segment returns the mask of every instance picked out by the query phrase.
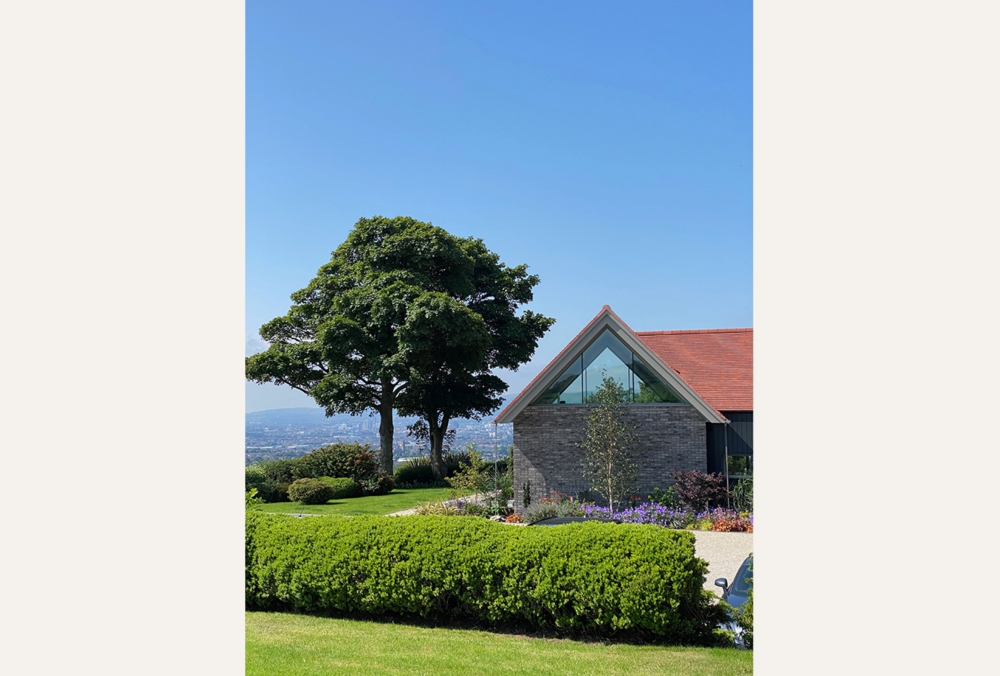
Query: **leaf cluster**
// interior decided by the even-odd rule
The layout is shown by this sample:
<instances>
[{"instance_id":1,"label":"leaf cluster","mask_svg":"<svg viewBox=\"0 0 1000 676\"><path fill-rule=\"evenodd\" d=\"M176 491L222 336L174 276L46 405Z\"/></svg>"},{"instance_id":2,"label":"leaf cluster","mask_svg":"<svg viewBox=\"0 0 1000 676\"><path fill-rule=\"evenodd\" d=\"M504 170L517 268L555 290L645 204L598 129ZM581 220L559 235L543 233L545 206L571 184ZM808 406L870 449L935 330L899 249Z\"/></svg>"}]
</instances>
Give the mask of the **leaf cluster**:
<instances>
[{"instance_id":1,"label":"leaf cluster","mask_svg":"<svg viewBox=\"0 0 1000 676\"><path fill-rule=\"evenodd\" d=\"M682 508L692 510L705 510L725 504L728 494L725 484L725 477L718 473L707 473L694 470L675 470L670 474L673 480L675 492Z\"/></svg>"}]
</instances>

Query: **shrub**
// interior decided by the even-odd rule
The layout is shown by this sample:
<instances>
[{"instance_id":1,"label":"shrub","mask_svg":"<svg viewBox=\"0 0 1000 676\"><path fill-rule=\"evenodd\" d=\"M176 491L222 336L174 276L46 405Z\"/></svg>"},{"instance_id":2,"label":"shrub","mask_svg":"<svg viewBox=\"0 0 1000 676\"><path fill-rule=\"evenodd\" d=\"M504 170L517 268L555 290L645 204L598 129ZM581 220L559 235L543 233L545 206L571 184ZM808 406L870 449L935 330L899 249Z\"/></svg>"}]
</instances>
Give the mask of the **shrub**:
<instances>
[{"instance_id":1,"label":"shrub","mask_svg":"<svg viewBox=\"0 0 1000 676\"><path fill-rule=\"evenodd\" d=\"M385 472L379 472L376 476L364 479L359 483L364 493L368 495L385 495L392 491L395 487L395 483L393 477Z\"/></svg>"},{"instance_id":2,"label":"shrub","mask_svg":"<svg viewBox=\"0 0 1000 676\"><path fill-rule=\"evenodd\" d=\"M443 502L438 502L418 506L415 510L416 515L454 516L461 514L457 506Z\"/></svg>"},{"instance_id":3,"label":"shrub","mask_svg":"<svg viewBox=\"0 0 1000 676\"><path fill-rule=\"evenodd\" d=\"M338 500L352 498L361 496L363 493L361 486L351 478L343 477L333 478L335 477L320 477L319 480L331 487L334 490L329 500Z\"/></svg>"},{"instance_id":4,"label":"shrub","mask_svg":"<svg viewBox=\"0 0 1000 676\"><path fill-rule=\"evenodd\" d=\"M332 497L334 490L331 486L318 479L307 478L303 478L295 481L289 486L288 491L289 498L294 501L304 504L323 504L329 501Z\"/></svg>"},{"instance_id":5,"label":"shrub","mask_svg":"<svg viewBox=\"0 0 1000 676\"><path fill-rule=\"evenodd\" d=\"M276 459L278 460L265 461L256 465L263 472L265 477L276 484L289 484L298 477L294 476L293 469L298 459Z\"/></svg>"},{"instance_id":6,"label":"shrub","mask_svg":"<svg viewBox=\"0 0 1000 676\"><path fill-rule=\"evenodd\" d=\"M573 498L558 491L551 491L547 497L543 498L536 504L528 509L525 516L526 522L533 523L543 519L555 517L586 516L584 506Z\"/></svg>"},{"instance_id":7,"label":"shrub","mask_svg":"<svg viewBox=\"0 0 1000 676\"><path fill-rule=\"evenodd\" d=\"M706 562L695 557L694 536L682 531L600 523L571 524L557 528L512 528L484 519L458 519L424 516L402 518L329 516L321 519L297 519L250 510L246 519L246 565L245 596L247 609L277 609L297 612L377 617L420 617L434 621L470 621L487 625L549 629L567 635L642 636L686 645L713 641L713 628L724 616L712 593L703 589Z\"/></svg>"},{"instance_id":8,"label":"shrub","mask_svg":"<svg viewBox=\"0 0 1000 676\"><path fill-rule=\"evenodd\" d=\"M674 470L670 476L675 481L674 488L681 506L687 509L698 510L706 510L725 503L727 496L727 492L723 475L716 473L709 474L695 470Z\"/></svg>"},{"instance_id":9,"label":"shrub","mask_svg":"<svg viewBox=\"0 0 1000 676\"><path fill-rule=\"evenodd\" d=\"M711 530L718 532L753 532L753 527L749 519L738 515L727 515L711 520Z\"/></svg>"},{"instance_id":10,"label":"shrub","mask_svg":"<svg viewBox=\"0 0 1000 676\"><path fill-rule=\"evenodd\" d=\"M368 445L336 443L318 448L294 460L292 471L295 479L327 477L341 478L348 477L363 485L364 481L377 477L379 470L378 461Z\"/></svg>"},{"instance_id":11,"label":"shrub","mask_svg":"<svg viewBox=\"0 0 1000 676\"><path fill-rule=\"evenodd\" d=\"M263 501L257 494L257 488L251 488L245 492L245 509L248 509L255 505L262 503Z\"/></svg>"},{"instance_id":12,"label":"shrub","mask_svg":"<svg viewBox=\"0 0 1000 676\"><path fill-rule=\"evenodd\" d=\"M431 484L435 481L429 462L420 462L421 458L403 461L396 469L394 473L394 477L396 484L418 485Z\"/></svg>"},{"instance_id":13,"label":"shrub","mask_svg":"<svg viewBox=\"0 0 1000 676\"><path fill-rule=\"evenodd\" d=\"M271 503L288 501L287 489L288 483L281 484L269 477L265 467L263 463L247 467L245 471L245 491L256 490L256 495L262 502Z\"/></svg>"},{"instance_id":14,"label":"shrub","mask_svg":"<svg viewBox=\"0 0 1000 676\"><path fill-rule=\"evenodd\" d=\"M753 508L753 479L742 479L737 481L730 492L733 508L740 512L752 512Z\"/></svg>"},{"instance_id":15,"label":"shrub","mask_svg":"<svg viewBox=\"0 0 1000 676\"><path fill-rule=\"evenodd\" d=\"M512 513L505 518L505 523L523 523L524 521L521 516L515 513Z\"/></svg>"},{"instance_id":16,"label":"shrub","mask_svg":"<svg viewBox=\"0 0 1000 676\"><path fill-rule=\"evenodd\" d=\"M647 502L671 508L676 508L680 506L674 486L670 486L665 490L655 487L652 493L647 496Z\"/></svg>"},{"instance_id":17,"label":"shrub","mask_svg":"<svg viewBox=\"0 0 1000 676\"><path fill-rule=\"evenodd\" d=\"M736 613L736 623L742 629L742 633L741 637L746 648L753 650L753 588L748 593L746 600Z\"/></svg>"}]
</instances>

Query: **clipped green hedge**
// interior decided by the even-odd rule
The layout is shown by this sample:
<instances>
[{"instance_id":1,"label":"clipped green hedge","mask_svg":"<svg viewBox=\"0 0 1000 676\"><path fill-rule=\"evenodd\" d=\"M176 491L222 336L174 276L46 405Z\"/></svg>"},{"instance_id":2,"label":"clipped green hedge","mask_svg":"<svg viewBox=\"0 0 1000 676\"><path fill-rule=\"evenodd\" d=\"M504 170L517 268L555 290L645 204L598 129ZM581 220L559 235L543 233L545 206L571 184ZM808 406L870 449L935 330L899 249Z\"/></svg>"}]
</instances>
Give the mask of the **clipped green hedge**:
<instances>
[{"instance_id":1,"label":"clipped green hedge","mask_svg":"<svg viewBox=\"0 0 1000 676\"><path fill-rule=\"evenodd\" d=\"M394 517L317 517L301 519L248 511L246 525L246 604L248 609L273 609L333 615L416 616L437 621L451 620L556 631L563 634L638 635L684 644L711 642L719 610L702 587L707 564L694 556L694 535L653 526L585 523L553 527L512 527L482 519L427 516Z\"/></svg>"},{"instance_id":2,"label":"clipped green hedge","mask_svg":"<svg viewBox=\"0 0 1000 676\"><path fill-rule=\"evenodd\" d=\"M338 500L362 496L362 489L360 485L352 479L347 477L319 477L319 480L328 485L334 490L330 500Z\"/></svg>"}]
</instances>

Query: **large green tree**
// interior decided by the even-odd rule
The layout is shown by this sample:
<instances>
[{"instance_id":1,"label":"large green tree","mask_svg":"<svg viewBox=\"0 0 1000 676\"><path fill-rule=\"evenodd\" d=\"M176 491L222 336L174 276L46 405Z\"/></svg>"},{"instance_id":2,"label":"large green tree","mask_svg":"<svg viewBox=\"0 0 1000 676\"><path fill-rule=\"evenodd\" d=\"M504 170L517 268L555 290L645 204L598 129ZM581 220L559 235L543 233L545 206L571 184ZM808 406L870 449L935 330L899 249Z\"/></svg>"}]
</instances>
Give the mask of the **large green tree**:
<instances>
[{"instance_id":1,"label":"large green tree","mask_svg":"<svg viewBox=\"0 0 1000 676\"><path fill-rule=\"evenodd\" d=\"M499 395L507 386L489 372L494 368L514 368L528 360L553 320L529 311L517 312L520 305L529 302L538 276L528 275L525 264L508 269L479 239L454 237L442 229L407 217L361 219L307 287L293 294L290 312L262 326L259 335L270 344L267 350L246 360L246 375L251 381L285 384L308 394L330 414L375 411L380 417L380 462L384 471L392 471L393 410L422 416L437 431L437 458L448 423L441 424L443 410L449 419L487 414L499 406ZM461 406L443 394L463 391Z\"/></svg>"}]
</instances>

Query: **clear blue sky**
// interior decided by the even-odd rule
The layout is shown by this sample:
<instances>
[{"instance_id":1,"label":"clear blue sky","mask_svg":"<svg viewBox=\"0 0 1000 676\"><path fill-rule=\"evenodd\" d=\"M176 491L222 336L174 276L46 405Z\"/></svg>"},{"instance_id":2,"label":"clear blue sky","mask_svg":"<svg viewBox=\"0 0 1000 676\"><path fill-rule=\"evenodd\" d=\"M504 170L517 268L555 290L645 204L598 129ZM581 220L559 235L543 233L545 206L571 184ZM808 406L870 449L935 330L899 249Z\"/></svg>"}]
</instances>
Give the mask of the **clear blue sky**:
<instances>
[{"instance_id":1,"label":"clear blue sky","mask_svg":"<svg viewBox=\"0 0 1000 676\"><path fill-rule=\"evenodd\" d=\"M542 278L530 308L556 318L532 362L506 377L512 397L607 303L635 330L752 327L752 2L283 2L247 2L246 158L246 327L248 355L262 348L256 331L262 323L289 310L289 293L305 286L360 217L406 215L438 225L457 235L479 237L509 265L525 263ZM247 384L247 411L313 404L310 399L289 389Z\"/></svg>"}]
</instances>

